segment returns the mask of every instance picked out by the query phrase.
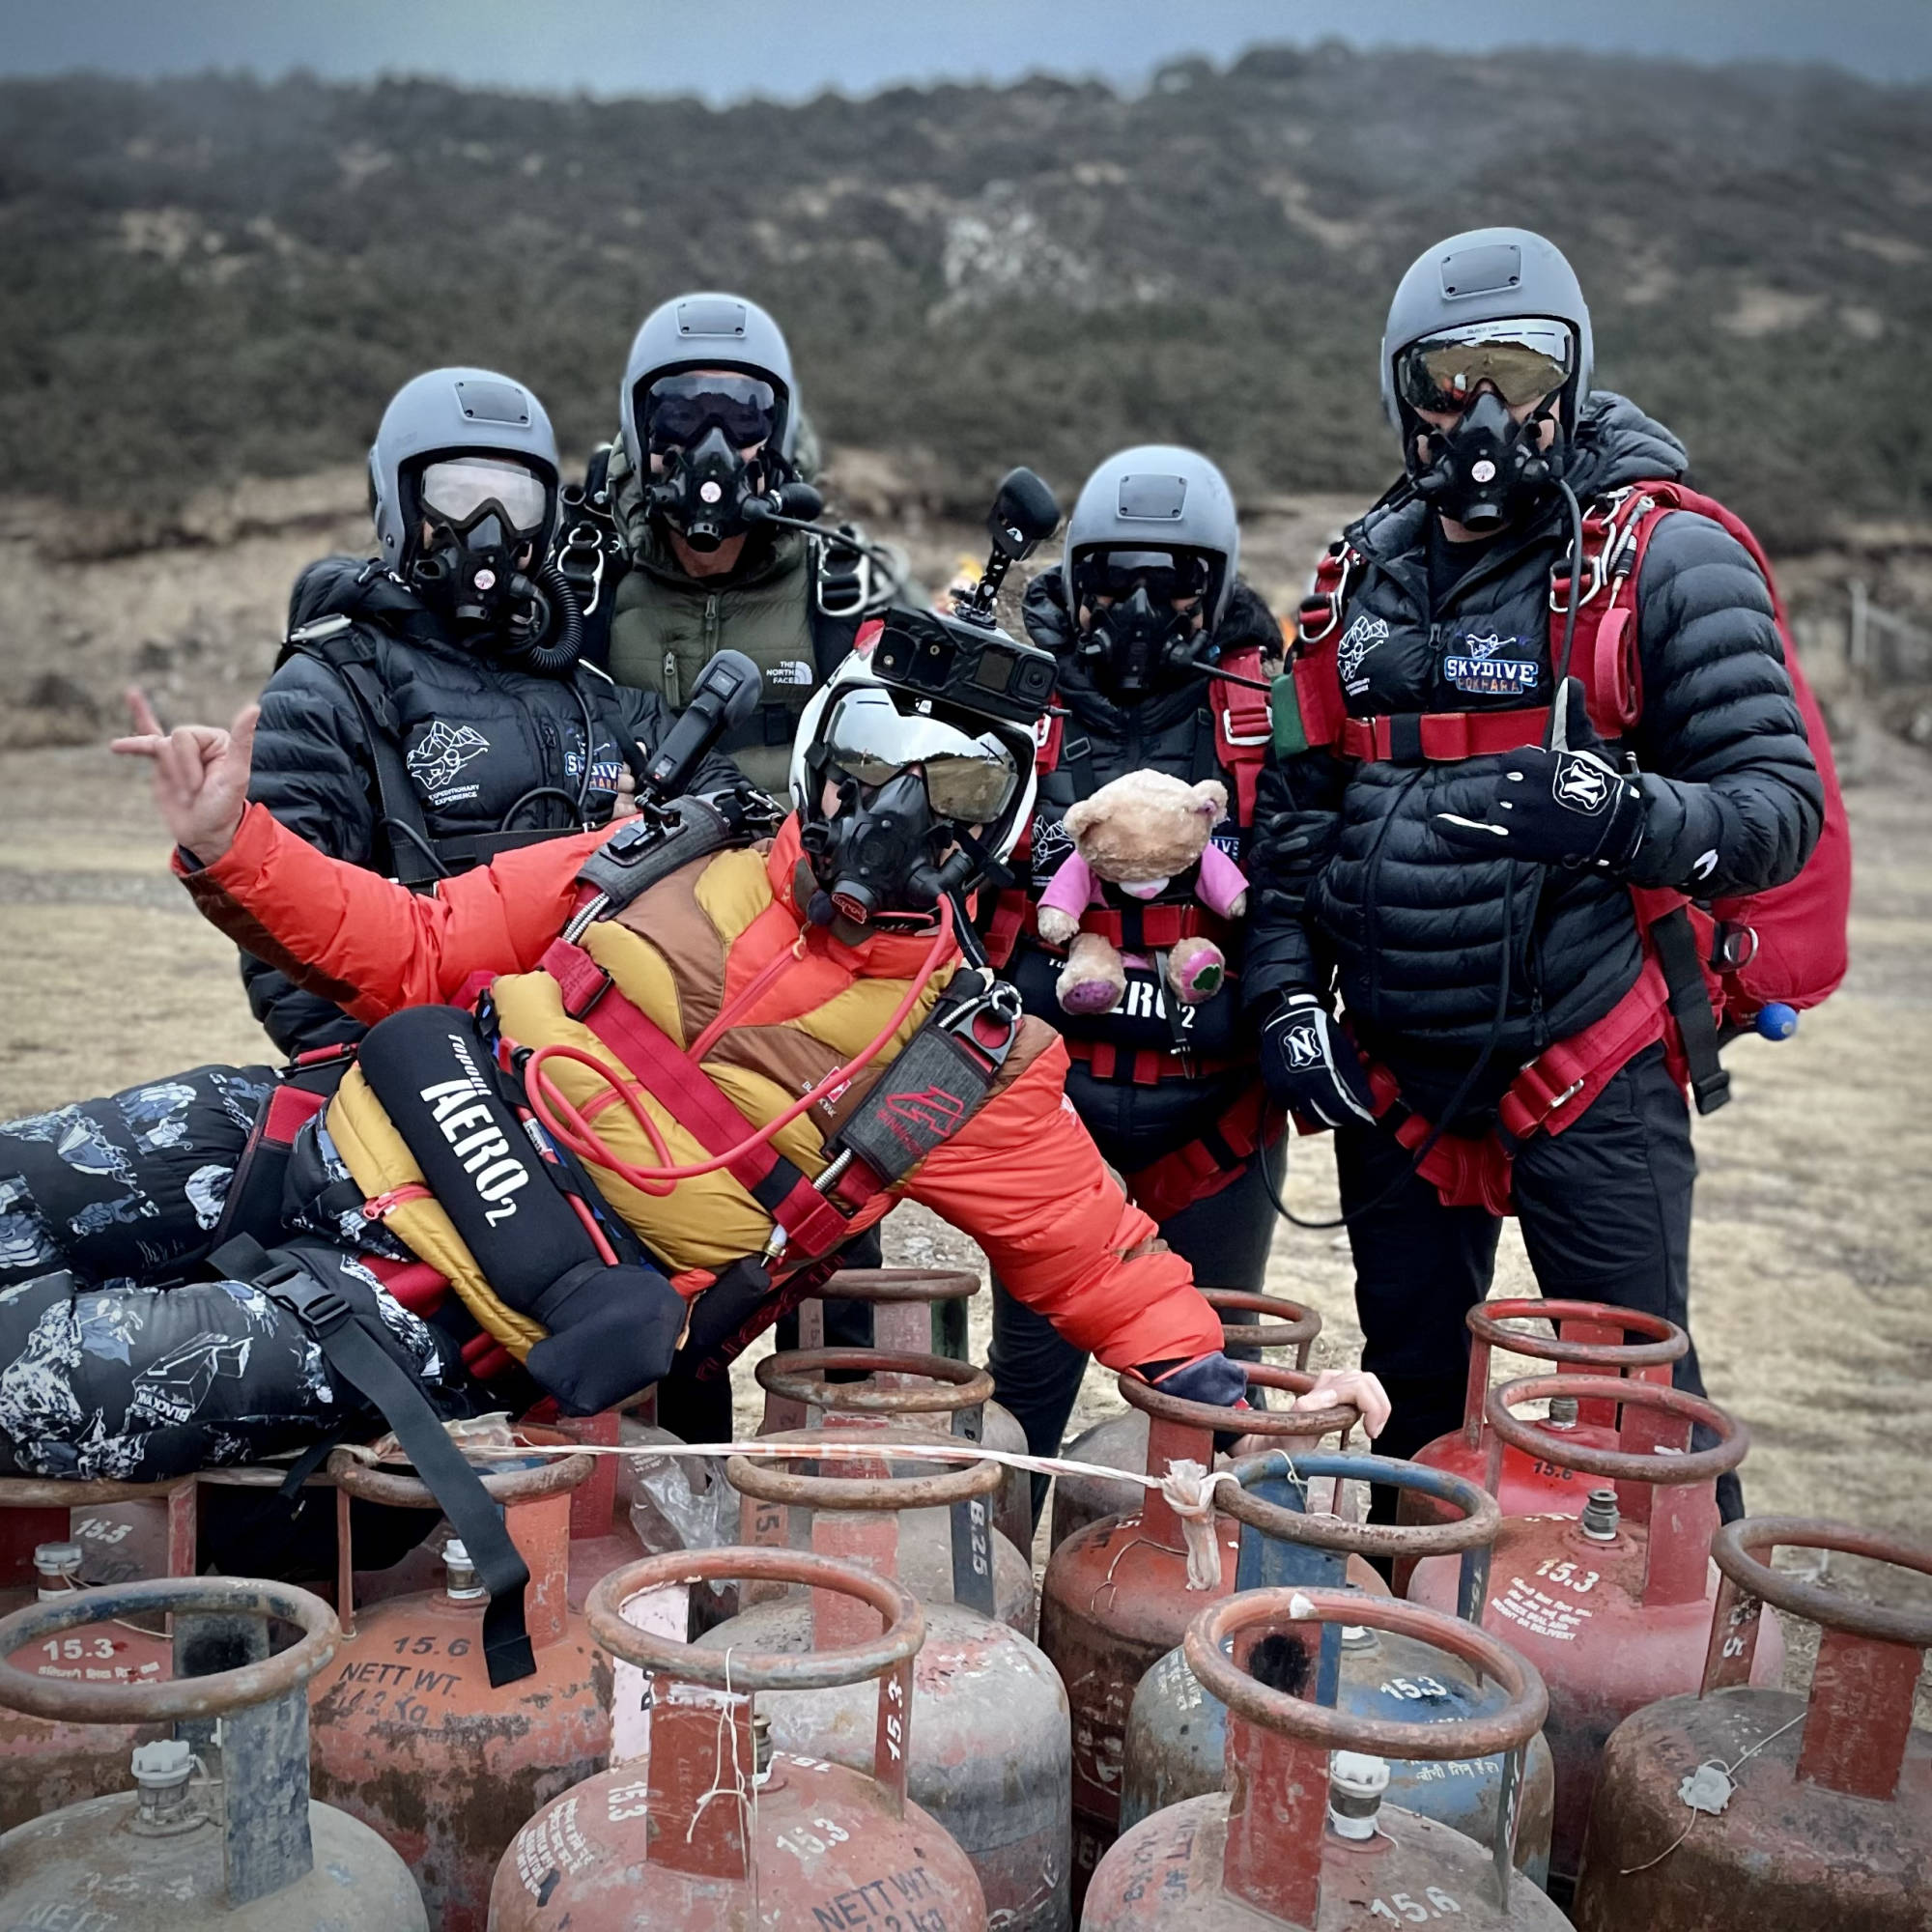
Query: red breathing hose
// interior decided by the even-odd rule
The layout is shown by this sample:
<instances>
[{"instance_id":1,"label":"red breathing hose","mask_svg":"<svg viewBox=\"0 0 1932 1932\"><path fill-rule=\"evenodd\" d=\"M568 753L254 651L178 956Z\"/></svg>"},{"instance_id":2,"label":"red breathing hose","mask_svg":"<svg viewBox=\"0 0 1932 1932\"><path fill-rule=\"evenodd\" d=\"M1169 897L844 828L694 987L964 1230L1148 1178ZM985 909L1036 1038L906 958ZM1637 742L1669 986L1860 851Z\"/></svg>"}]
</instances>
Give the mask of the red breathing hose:
<instances>
[{"instance_id":1,"label":"red breathing hose","mask_svg":"<svg viewBox=\"0 0 1932 1932\"><path fill-rule=\"evenodd\" d=\"M574 1044L554 1043L536 1048L525 1067L525 1085L531 1108L548 1132L578 1156L612 1174L642 1193L661 1197L670 1194L678 1181L724 1170L776 1135L867 1066L903 1024L930 981L954 950L951 900L941 897L935 940L906 992L882 1029L856 1057L834 1070L800 1098L735 1146L697 1163L673 1164L668 1147L643 1103L646 1090L637 1079L614 1074L604 1062ZM591 1122L596 1115L620 1102L648 1140L661 1166L644 1167L626 1162L610 1148ZM552 1060L565 1061L587 1067L608 1090L581 1111L550 1079L546 1068Z\"/></svg>"}]
</instances>

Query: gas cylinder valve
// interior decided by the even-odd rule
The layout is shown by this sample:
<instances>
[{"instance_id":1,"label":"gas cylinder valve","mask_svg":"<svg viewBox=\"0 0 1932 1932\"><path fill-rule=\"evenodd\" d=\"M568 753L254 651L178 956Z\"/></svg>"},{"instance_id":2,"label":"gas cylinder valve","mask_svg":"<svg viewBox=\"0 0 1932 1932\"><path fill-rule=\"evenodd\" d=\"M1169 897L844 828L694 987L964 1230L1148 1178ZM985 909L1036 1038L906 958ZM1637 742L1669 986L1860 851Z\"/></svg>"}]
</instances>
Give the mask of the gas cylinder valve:
<instances>
[{"instance_id":1,"label":"gas cylinder valve","mask_svg":"<svg viewBox=\"0 0 1932 1932\"><path fill-rule=\"evenodd\" d=\"M1620 1519L1616 1491L1610 1487L1590 1490L1580 1522L1582 1534L1593 1541L1613 1542L1617 1536Z\"/></svg>"},{"instance_id":2,"label":"gas cylinder valve","mask_svg":"<svg viewBox=\"0 0 1932 1932\"><path fill-rule=\"evenodd\" d=\"M1365 1842L1375 1836L1382 1799L1390 1783L1389 1764L1378 1756L1349 1750L1338 1750L1331 1755L1329 1771L1328 1824L1342 1838Z\"/></svg>"}]
</instances>

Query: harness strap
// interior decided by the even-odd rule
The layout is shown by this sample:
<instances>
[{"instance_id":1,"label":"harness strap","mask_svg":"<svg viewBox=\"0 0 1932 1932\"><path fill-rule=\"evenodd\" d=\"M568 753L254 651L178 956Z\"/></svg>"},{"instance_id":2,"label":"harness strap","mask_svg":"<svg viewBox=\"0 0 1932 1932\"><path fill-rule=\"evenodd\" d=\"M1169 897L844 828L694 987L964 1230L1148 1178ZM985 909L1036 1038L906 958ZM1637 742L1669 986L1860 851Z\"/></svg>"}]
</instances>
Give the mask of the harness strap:
<instances>
[{"instance_id":1,"label":"harness strap","mask_svg":"<svg viewBox=\"0 0 1932 1932\"><path fill-rule=\"evenodd\" d=\"M524 1593L530 1575L507 1529L502 1508L484 1489L476 1470L460 1453L418 1384L397 1363L351 1302L314 1276L298 1250L266 1249L250 1236L238 1236L214 1252L211 1262L230 1277L250 1281L289 1315L321 1350L329 1367L381 1411L413 1467L433 1493L468 1549L490 1599L483 1617L483 1639L490 1684L495 1688L533 1675L536 1666L525 1621Z\"/></svg>"},{"instance_id":2,"label":"harness strap","mask_svg":"<svg viewBox=\"0 0 1932 1932\"><path fill-rule=\"evenodd\" d=\"M1234 1183L1263 1144L1264 1090L1258 1084L1248 1087L1228 1111L1198 1138L1125 1177L1130 1197L1158 1223L1166 1221L1195 1202L1217 1193ZM1279 1137L1284 1124L1276 1122L1266 1135L1267 1146Z\"/></svg>"},{"instance_id":3,"label":"harness strap","mask_svg":"<svg viewBox=\"0 0 1932 1932\"><path fill-rule=\"evenodd\" d=\"M1687 904L1681 902L1649 924L1648 933L1652 952L1667 989L1667 1001L1691 1091L1699 1115L1708 1115L1727 1103L1731 1079L1720 1064L1717 1023L1697 940Z\"/></svg>"},{"instance_id":4,"label":"harness strap","mask_svg":"<svg viewBox=\"0 0 1932 1932\"><path fill-rule=\"evenodd\" d=\"M1226 922L1198 903L1135 902L1127 905L1089 907L1081 916L1080 930L1104 936L1118 949L1138 953L1170 949L1183 939L1203 935L1225 939L1229 929Z\"/></svg>"},{"instance_id":5,"label":"harness strap","mask_svg":"<svg viewBox=\"0 0 1932 1932\"><path fill-rule=\"evenodd\" d=\"M1340 727L1338 749L1345 757L1404 763L1454 762L1476 756L1501 753L1543 742L1550 715L1548 706L1505 710L1385 715L1347 719Z\"/></svg>"},{"instance_id":6,"label":"harness strap","mask_svg":"<svg viewBox=\"0 0 1932 1932\"><path fill-rule=\"evenodd\" d=\"M1213 681L1217 699L1213 712L1214 749L1218 762L1236 781L1236 822L1245 829L1253 824L1259 778L1272 735L1269 693L1223 679ZM1223 668L1259 679L1262 671L1261 651L1251 648L1230 653Z\"/></svg>"},{"instance_id":7,"label":"harness strap","mask_svg":"<svg viewBox=\"0 0 1932 1932\"><path fill-rule=\"evenodd\" d=\"M1095 1080L1128 1082L1137 1086L1154 1086L1173 1078L1201 1078L1219 1074L1252 1063L1239 1060L1120 1046L1111 1041L1067 1037L1063 1041L1070 1059L1085 1063Z\"/></svg>"},{"instance_id":8,"label":"harness strap","mask_svg":"<svg viewBox=\"0 0 1932 1932\"><path fill-rule=\"evenodd\" d=\"M706 1071L680 1049L611 980L582 948L559 938L545 952L540 965L560 984L565 1013L588 1027L648 1093L714 1155L737 1149L725 1170L785 1232L787 1243L816 1257L840 1244L846 1234L844 1218L793 1163L766 1143L744 1147L748 1120Z\"/></svg>"}]
</instances>

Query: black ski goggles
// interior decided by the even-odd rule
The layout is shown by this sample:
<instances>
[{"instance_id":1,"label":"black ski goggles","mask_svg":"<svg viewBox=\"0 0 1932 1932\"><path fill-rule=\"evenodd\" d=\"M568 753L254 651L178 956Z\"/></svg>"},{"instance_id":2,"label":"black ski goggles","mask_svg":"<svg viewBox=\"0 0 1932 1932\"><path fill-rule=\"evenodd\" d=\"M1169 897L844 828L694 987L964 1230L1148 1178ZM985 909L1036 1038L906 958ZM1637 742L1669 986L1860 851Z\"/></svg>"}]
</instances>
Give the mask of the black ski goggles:
<instances>
[{"instance_id":1,"label":"black ski goggles","mask_svg":"<svg viewBox=\"0 0 1932 1932\"><path fill-rule=\"evenodd\" d=\"M543 476L514 460L468 456L431 462L422 469L415 487L418 500L425 513L459 531L465 531L486 508L494 508L505 526L520 536L531 536L544 528L549 506L549 488Z\"/></svg>"},{"instance_id":2,"label":"black ski goggles","mask_svg":"<svg viewBox=\"0 0 1932 1932\"><path fill-rule=\"evenodd\" d=\"M1078 602L1090 607L1130 599L1136 589L1144 589L1151 603L1157 607L1204 597L1212 583L1214 562L1208 554L1189 550L1093 550L1076 556L1073 566L1073 589Z\"/></svg>"},{"instance_id":3,"label":"black ski goggles","mask_svg":"<svg viewBox=\"0 0 1932 1932\"><path fill-rule=\"evenodd\" d=\"M1435 413L1460 414L1488 384L1512 410L1536 403L1563 387L1577 366L1576 334L1563 322L1533 318L1488 322L1425 337L1401 350L1394 359L1394 380L1399 394L1413 410Z\"/></svg>"},{"instance_id":4,"label":"black ski goggles","mask_svg":"<svg viewBox=\"0 0 1932 1932\"><path fill-rule=\"evenodd\" d=\"M659 453L693 447L714 425L733 449L745 449L771 440L777 425L778 398L772 384L750 376L726 373L689 373L665 377L652 384L644 396L642 413L648 446Z\"/></svg>"},{"instance_id":5,"label":"black ski goggles","mask_svg":"<svg viewBox=\"0 0 1932 1932\"><path fill-rule=\"evenodd\" d=\"M1016 753L992 731L975 734L936 717L901 714L892 696L882 689L860 687L838 695L820 735L827 766L870 791L914 767L922 773L928 803L935 817L975 825L992 824L1007 810L1021 781Z\"/></svg>"}]
</instances>

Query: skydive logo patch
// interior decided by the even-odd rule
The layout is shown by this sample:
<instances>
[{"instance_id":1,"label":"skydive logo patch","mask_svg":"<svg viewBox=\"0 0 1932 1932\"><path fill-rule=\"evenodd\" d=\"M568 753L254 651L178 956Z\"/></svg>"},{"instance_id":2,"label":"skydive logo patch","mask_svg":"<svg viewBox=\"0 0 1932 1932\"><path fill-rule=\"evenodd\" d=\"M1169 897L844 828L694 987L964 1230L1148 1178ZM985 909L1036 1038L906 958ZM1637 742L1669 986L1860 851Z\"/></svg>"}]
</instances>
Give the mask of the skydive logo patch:
<instances>
[{"instance_id":1,"label":"skydive logo patch","mask_svg":"<svg viewBox=\"0 0 1932 1932\"><path fill-rule=\"evenodd\" d=\"M493 1226L515 1215L517 1208L513 1196L531 1179L528 1166L512 1152L510 1143L497 1124L491 1091L461 1037L446 1035L457 1062L467 1069L466 1077L440 1082L419 1090L420 1098L432 1109L437 1125L485 1204L485 1219Z\"/></svg>"},{"instance_id":2,"label":"skydive logo patch","mask_svg":"<svg viewBox=\"0 0 1932 1932\"><path fill-rule=\"evenodd\" d=\"M464 767L492 749L488 739L469 725L454 725L438 719L408 753L406 762L412 776L426 793L434 797L451 785Z\"/></svg>"},{"instance_id":3,"label":"skydive logo patch","mask_svg":"<svg viewBox=\"0 0 1932 1932\"><path fill-rule=\"evenodd\" d=\"M1508 657L1501 654L1520 644L1520 639L1492 634L1482 636L1472 634L1464 638L1461 652L1445 656L1443 669L1446 680L1458 691L1474 695L1521 696L1534 691L1541 678L1541 665L1537 660Z\"/></svg>"}]
</instances>

